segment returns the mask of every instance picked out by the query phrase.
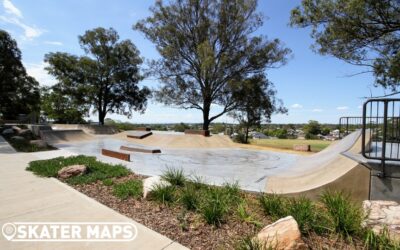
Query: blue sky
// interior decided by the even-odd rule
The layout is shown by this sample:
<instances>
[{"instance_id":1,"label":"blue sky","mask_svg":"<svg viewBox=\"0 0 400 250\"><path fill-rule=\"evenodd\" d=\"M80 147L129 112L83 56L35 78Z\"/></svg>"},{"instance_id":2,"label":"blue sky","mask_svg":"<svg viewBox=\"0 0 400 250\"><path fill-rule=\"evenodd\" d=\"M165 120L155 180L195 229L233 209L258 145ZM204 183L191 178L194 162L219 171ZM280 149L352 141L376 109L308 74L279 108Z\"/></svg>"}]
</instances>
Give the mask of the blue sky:
<instances>
[{"instance_id":1,"label":"blue sky","mask_svg":"<svg viewBox=\"0 0 400 250\"><path fill-rule=\"evenodd\" d=\"M293 51L292 57L284 67L267 71L268 77L275 85L279 96L289 110L288 115L275 115L271 118L273 123L304 123L311 119L326 123L337 123L340 116L361 115L360 105L365 101L362 97L373 95L377 96L385 94L385 90L373 86L373 75L365 74L349 77L347 76L363 71L362 68L350 65L331 57L321 56L311 51L310 46L313 42L309 35L309 29L296 29L288 26L290 10L300 3L300 0L259 0L258 11L263 13L266 18L263 26L258 30L259 34L267 35L271 39L278 38L289 48ZM83 34L86 30L98 27L113 28L117 30L122 39L131 39L141 52L141 56L147 59L155 59L159 56L151 42L145 39L143 35L131 28L134 23L150 15L149 8L154 2L149 0L145 1L119 0L110 1L100 0L70 0L66 1L40 0L31 1L25 0L0 0L0 28L9 32L17 41L22 52L23 62L29 74L33 76L43 85L49 85L54 84L54 80L44 70L45 65L43 61L45 53L60 51L80 55L84 53L79 46L77 36ZM146 113L142 115L135 113L129 121L135 123L195 122L202 122L201 112L197 110L184 110L167 107L159 103L149 102ZM159 86L159 82L149 79L141 83L151 87ZM111 118L126 121L127 117L116 115L107 115ZM216 120L222 122L233 122L230 117L224 116ZM212 106L212 113L218 113L220 107ZM91 118L96 121L96 115Z\"/></svg>"}]
</instances>

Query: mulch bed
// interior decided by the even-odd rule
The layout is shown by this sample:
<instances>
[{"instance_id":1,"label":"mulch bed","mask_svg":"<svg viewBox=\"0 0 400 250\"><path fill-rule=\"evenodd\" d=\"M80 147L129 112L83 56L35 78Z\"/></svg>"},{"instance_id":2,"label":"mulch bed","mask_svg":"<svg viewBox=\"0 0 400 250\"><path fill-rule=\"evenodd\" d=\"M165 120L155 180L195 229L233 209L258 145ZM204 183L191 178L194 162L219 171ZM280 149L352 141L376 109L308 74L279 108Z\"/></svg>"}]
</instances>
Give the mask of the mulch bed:
<instances>
[{"instance_id":1,"label":"mulch bed","mask_svg":"<svg viewBox=\"0 0 400 250\"><path fill-rule=\"evenodd\" d=\"M264 215L260 207L256 205L257 199L256 194L244 192L248 205L248 210L263 226L260 228L252 224L243 221L235 215L230 216L228 220L219 227L206 224L201 215L186 210L178 204L168 206L160 205L159 203L141 198L137 199L130 198L122 200L114 196L112 186L106 186L100 181L90 184L76 185L72 186L79 191L105 205L159 233L191 249L234 249L240 239L246 236L254 236L265 226L272 223L270 219ZM311 249L362 249L362 242L347 243L342 239L334 237L324 237L316 235L310 235L302 239L309 245ZM131 179L142 179L146 177L134 174L131 174L122 178L114 179L115 184Z\"/></svg>"}]
</instances>

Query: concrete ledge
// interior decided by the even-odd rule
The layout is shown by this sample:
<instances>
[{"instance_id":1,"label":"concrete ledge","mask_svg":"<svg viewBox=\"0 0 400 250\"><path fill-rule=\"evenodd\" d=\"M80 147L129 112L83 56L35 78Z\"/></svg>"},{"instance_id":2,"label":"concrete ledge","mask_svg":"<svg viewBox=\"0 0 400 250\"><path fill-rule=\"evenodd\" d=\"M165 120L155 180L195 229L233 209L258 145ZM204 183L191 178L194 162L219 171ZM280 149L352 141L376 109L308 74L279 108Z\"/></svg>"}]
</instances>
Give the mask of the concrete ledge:
<instances>
[{"instance_id":1,"label":"concrete ledge","mask_svg":"<svg viewBox=\"0 0 400 250\"><path fill-rule=\"evenodd\" d=\"M135 130L140 131L151 131L151 128L149 127L138 127L136 128L135 129Z\"/></svg>"},{"instance_id":2,"label":"concrete ledge","mask_svg":"<svg viewBox=\"0 0 400 250\"><path fill-rule=\"evenodd\" d=\"M161 150L157 149L149 149L137 148L124 146L120 146L120 150L122 150L134 152L151 153L161 153Z\"/></svg>"},{"instance_id":3,"label":"concrete ledge","mask_svg":"<svg viewBox=\"0 0 400 250\"><path fill-rule=\"evenodd\" d=\"M301 151L310 152L311 150L311 146L306 144L296 144L294 145L293 146L293 150L297 151Z\"/></svg>"},{"instance_id":4,"label":"concrete ledge","mask_svg":"<svg viewBox=\"0 0 400 250\"><path fill-rule=\"evenodd\" d=\"M208 130L190 130L188 129L183 132L186 134L190 134L199 135L206 136L210 136L210 131Z\"/></svg>"},{"instance_id":5,"label":"concrete ledge","mask_svg":"<svg viewBox=\"0 0 400 250\"><path fill-rule=\"evenodd\" d=\"M151 133L153 132L141 131L136 131L132 133L127 135L128 138L138 139L142 139L147 137L153 134Z\"/></svg>"},{"instance_id":6,"label":"concrete ledge","mask_svg":"<svg viewBox=\"0 0 400 250\"><path fill-rule=\"evenodd\" d=\"M127 161L130 161L130 154L128 154L120 152L112 151L113 150L102 149L102 155L103 155L119 159Z\"/></svg>"}]
</instances>

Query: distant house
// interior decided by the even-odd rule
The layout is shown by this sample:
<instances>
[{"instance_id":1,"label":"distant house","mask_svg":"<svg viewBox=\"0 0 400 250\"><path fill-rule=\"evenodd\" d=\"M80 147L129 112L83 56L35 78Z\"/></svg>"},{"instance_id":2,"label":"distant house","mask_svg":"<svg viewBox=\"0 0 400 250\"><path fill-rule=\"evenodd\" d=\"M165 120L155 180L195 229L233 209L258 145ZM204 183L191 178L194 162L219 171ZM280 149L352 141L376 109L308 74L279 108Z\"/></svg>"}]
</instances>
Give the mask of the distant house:
<instances>
[{"instance_id":1,"label":"distant house","mask_svg":"<svg viewBox=\"0 0 400 250\"><path fill-rule=\"evenodd\" d=\"M251 132L250 135L251 135L253 139L265 139L269 138L269 137L262 133L254 131L255 132Z\"/></svg>"}]
</instances>

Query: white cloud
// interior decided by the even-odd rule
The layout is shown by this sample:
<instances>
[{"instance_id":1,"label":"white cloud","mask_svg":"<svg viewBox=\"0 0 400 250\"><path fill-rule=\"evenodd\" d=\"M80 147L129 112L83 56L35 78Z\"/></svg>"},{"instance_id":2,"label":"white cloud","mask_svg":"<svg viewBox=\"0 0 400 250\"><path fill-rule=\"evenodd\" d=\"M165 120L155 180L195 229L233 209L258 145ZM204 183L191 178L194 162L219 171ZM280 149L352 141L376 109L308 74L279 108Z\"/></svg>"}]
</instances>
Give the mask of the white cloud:
<instances>
[{"instance_id":1,"label":"white cloud","mask_svg":"<svg viewBox=\"0 0 400 250\"><path fill-rule=\"evenodd\" d=\"M12 24L20 28L24 31L23 40L31 40L36 37L38 37L44 33L45 31L32 25L29 25L22 21L23 20L23 16L21 11L12 4L10 0L3 0L3 6L5 10L6 14L7 15L1 15L0 17L0 21Z\"/></svg>"},{"instance_id":2,"label":"white cloud","mask_svg":"<svg viewBox=\"0 0 400 250\"><path fill-rule=\"evenodd\" d=\"M48 65L47 64L43 62L39 63L31 63L25 64L26 69L28 74L33 77L43 86L50 86L55 84L56 82L56 80L50 75L47 72L44 68Z\"/></svg>"},{"instance_id":3,"label":"white cloud","mask_svg":"<svg viewBox=\"0 0 400 250\"><path fill-rule=\"evenodd\" d=\"M62 46L64 44L62 42L56 41L46 41L43 43L50 45Z\"/></svg>"},{"instance_id":4,"label":"white cloud","mask_svg":"<svg viewBox=\"0 0 400 250\"><path fill-rule=\"evenodd\" d=\"M360 105L356 108L361 109L362 109L362 105Z\"/></svg>"},{"instance_id":5,"label":"white cloud","mask_svg":"<svg viewBox=\"0 0 400 250\"><path fill-rule=\"evenodd\" d=\"M303 108L303 106L299 104L295 104L291 105L291 108L295 109L299 109Z\"/></svg>"},{"instance_id":6,"label":"white cloud","mask_svg":"<svg viewBox=\"0 0 400 250\"><path fill-rule=\"evenodd\" d=\"M23 18L22 12L17 8L14 6L10 0L3 0L3 6L5 9L6 13L17 16L19 18Z\"/></svg>"},{"instance_id":7,"label":"white cloud","mask_svg":"<svg viewBox=\"0 0 400 250\"><path fill-rule=\"evenodd\" d=\"M313 109L312 112L322 112L323 110L324 109L315 108L317 109Z\"/></svg>"},{"instance_id":8,"label":"white cloud","mask_svg":"<svg viewBox=\"0 0 400 250\"><path fill-rule=\"evenodd\" d=\"M335 109L339 110L346 110L350 109L346 106L340 106Z\"/></svg>"}]
</instances>

